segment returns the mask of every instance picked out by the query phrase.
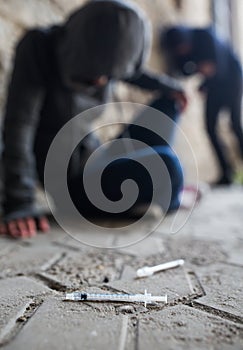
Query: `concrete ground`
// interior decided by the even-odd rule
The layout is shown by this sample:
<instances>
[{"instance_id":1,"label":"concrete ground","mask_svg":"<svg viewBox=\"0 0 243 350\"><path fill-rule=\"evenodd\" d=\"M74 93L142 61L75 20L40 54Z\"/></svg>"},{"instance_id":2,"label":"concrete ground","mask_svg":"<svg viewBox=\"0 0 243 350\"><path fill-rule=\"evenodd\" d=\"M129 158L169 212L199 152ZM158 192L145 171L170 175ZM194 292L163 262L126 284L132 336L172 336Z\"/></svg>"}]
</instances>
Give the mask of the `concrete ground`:
<instances>
[{"instance_id":1,"label":"concrete ground","mask_svg":"<svg viewBox=\"0 0 243 350\"><path fill-rule=\"evenodd\" d=\"M162 349L243 349L243 237L242 233L243 213L242 186L209 191L182 229L176 234L169 233L174 219L173 215L168 216L152 235L137 244L121 249L99 249L79 243L54 225L50 234L41 234L32 240L19 241L0 238L0 343L3 350L41 349L106 349L133 350ZM124 292L129 293L143 293L145 288L154 295L168 294L168 304L147 305L127 303L69 302L63 300L66 291L81 290L110 293ZM111 241L123 244L127 242L133 233L113 233L99 235L95 232L88 231L83 223L76 237L87 242L88 239L109 246ZM136 269L145 265L153 265L179 258L185 259L185 266L157 273L150 277L138 280L134 278ZM140 227L139 232L145 234L149 226ZM176 219L182 222L185 213L181 212Z\"/></svg>"}]
</instances>

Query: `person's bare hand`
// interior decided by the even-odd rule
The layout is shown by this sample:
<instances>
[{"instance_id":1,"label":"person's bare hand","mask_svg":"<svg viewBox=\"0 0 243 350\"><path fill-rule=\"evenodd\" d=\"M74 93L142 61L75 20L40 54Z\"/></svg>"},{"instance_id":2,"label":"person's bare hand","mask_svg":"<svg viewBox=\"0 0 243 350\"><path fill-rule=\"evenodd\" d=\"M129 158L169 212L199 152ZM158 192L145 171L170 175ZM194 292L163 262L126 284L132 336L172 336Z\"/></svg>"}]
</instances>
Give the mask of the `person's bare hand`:
<instances>
[{"instance_id":1,"label":"person's bare hand","mask_svg":"<svg viewBox=\"0 0 243 350\"><path fill-rule=\"evenodd\" d=\"M171 93L171 97L179 103L179 105L181 112L184 112L188 104L188 100L184 92L175 91Z\"/></svg>"},{"instance_id":2,"label":"person's bare hand","mask_svg":"<svg viewBox=\"0 0 243 350\"><path fill-rule=\"evenodd\" d=\"M6 223L1 222L0 225L0 234L2 234L10 236L14 238L25 238L34 237L37 233L37 231L40 231L44 233L48 232L50 228L49 222L47 218L45 217L41 217L37 219L31 218L33 217L27 217L29 218L25 218L13 220Z\"/></svg>"},{"instance_id":3,"label":"person's bare hand","mask_svg":"<svg viewBox=\"0 0 243 350\"><path fill-rule=\"evenodd\" d=\"M214 76L216 73L216 64L214 62L210 61L205 61L199 64L198 65L198 71L204 76L209 78Z\"/></svg>"}]
</instances>

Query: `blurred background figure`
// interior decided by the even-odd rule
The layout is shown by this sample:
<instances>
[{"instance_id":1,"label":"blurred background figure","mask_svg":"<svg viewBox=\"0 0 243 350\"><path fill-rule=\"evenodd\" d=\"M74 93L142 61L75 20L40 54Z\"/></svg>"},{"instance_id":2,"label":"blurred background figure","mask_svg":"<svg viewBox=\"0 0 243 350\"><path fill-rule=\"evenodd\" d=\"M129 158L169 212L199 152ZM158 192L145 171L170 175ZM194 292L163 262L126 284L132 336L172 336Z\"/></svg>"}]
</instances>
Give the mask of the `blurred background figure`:
<instances>
[{"instance_id":1,"label":"blurred background figure","mask_svg":"<svg viewBox=\"0 0 243 350\"><path fill-rule=\"evenodd\" d=\"M208 136L215 151L220 169L220 175L215 185L226 185L231 184L234 170L229 159L225 146L218 133L218 120L220 111L225 107L230 114L230 118L232 130L238 142L241 156L243 159L243 134L241 122L242 90L242 74L241 65L238 59L228 44L219 39L211 28L191 28L183 26L174 26L162 32L161 43L162 49L167 51L169 71L173 73L177 72L182 75L189 76L195 74L201 74L203 81L198 89L205 97L205 124Z\"/></svg>"},{"instance_id":2,"label":"blurred background figure","mask_svg":"<svg viewBox=\"0 0 243 350\"><path fill-rule=\"evenodd\" d=\"M150 44L150 24L139 7L127 1L111 0L92 0L72 14L63 25L29 30L17 45L12 76L9 87L3 131L3 160L4 180L3 197L4 221L2 231L16 237L34 236L37 227L42 231L47 231L49 227L46 219L35 204L35 189L38 178L43 185L45 162L50 145L60 129L73 117L90 108L109 102L111 98L110 92L114 83L120 80L146 90L157 92L156 98L150 101L150 106L164 113L176 122L178 114L185 106L186 98L180 84L173 79L162 75L152 74L143 68L148 55ZM89 134L80 144L71 159L68 174L68 184L72 198L79 210L93 214L96 208L90 202L83 187L83 169L88 156L99 146L99 138L92 132L91 121L89 125L80 126ZM183 177L178 159L164 140L136 127L128 127L131 137L153 147L164 161L171 176L172 196L169 209L176 209L180 206L179 195L182 188ZM101 186L108 197L115 201L121 195L120 185L127 178L132 178L137 183L141 193L137 204L147 203L154 190L132 161L125 160L110 165L106 181ZM163 183L164 178L162 174L160 186L168 188ZM158 127L163 128L163 119ZM159 203L163 202L163 198L159 198Z\"/></svg>"}]
</instances>

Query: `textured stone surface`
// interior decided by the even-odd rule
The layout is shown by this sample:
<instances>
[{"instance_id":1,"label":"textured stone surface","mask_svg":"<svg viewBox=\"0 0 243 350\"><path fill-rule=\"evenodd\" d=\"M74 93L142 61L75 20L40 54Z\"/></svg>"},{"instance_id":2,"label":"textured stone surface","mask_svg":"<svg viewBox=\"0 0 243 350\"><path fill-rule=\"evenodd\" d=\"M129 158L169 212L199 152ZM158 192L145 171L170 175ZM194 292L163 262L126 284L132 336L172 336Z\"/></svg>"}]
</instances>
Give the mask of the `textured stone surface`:
<instances>
[{"instance_id":1,"label":"textured stone surface","mask_svg":"<svg viewBox=\"0 0 243 350\"><path fill-rule=\"evenodd\" d=\"M182 267L173 269L154 274L154 275L147 278L133 279L133 280L125 278L121 280L112 282L107 285L111 287L129 293L142 293L146 290L153 295L168 295L168 303L172 304L175 302L179 302L183 301L185 302L191 298L192 299L197 295L201 295L202 291L200 287L197 282L193 273L189 273Z\"/></svg>"},{"instance_id":2,"label":"textured stone surface","mask_svg":"<svg viewBox=\"0 0 243 350\"><path fill-rule=\"evenodd\" d=\"M49 260L58 259L62 256L63 252L54 245L47 239L42 235L38 235L35 239L31 240L27 240L17 244L13 240L13 245L12 249L7 243L8 249L7 247L3 255L0 250L0 264L1 266L0 277L10 276L21 275L29 273L34 273L41 270L42 266L48 264Z\"/></svg>"},{"instance_id":3,"label":"textured stone surface","mask_svg":"<svg viewBox=\"0 0 243 350\"><path fill-rule=\"evenodd\" d=\"M112 252L109 253L96 250L90 252L85 254L81 252L73 252L68 254L56 264L54 264L51 268L46 270L46 276L62 283L66 283L72 288L78 288L89 285L96 285L118 279L122 271L125 260L130 261L131 257L125 257L120 254L116 254Z\"/></svg>"},{"instance_id":4,"label":"textured stone surface","mask_svg":"<svg viewBox=\"0 0 243 350\"><path fill-rule=\"evenodd\" d=\"M0 257L3 256L7 256L5 255L9 253L9 252L14 250L18 244L18 242L13 240L11 240L5 237L1 237L0 252Z\"/></svg>"},{"instance_id":5,"label":"textured stone surface","mask_svg":"<svg viewBox=\"0 0 243 350\"><path fill-rule=\"evenodd\" d=\"M186 264L201 266L199 265L210 265L216 262L226 261L227 255L223 248L223 247L219 241L212 241L208 242L205 240L193 239L192 237L183 235L183 236L177 235L176 239L170 240L168 244L169 248L168 248L172 255L174 259L179 257L186 260Z\"/></svg>"},{"instance_id":6,"label":"textured stone surface","mask_svg":"<svg viewBox=\"0 0 243 350\"><path fill-rule=\"evenodd\" d=\"M238 326L231 322L222 320L221 318L181 305L158 312L151 317L144 317L139 320L139 336L138 349L143 350L152 349L157 350L162 349L182 349L199 350L210 349L219 350L242 349L243 345L243 326Z\"/></svg>"},{"instance_id":7,"label":"textured stone surface","mask_svg":"<svg viewBox=\"0 0 243 350\"><path fill-rule=\"evenodd\" d=\"M243 266L243 237L242 237L229 241L231 242L224 242L223 241L222 246L227 256L227 261L230 263L238 265Z\"/></svg>"},{"instance_id":8,"label":"textured stone surface","mask_svg":"<svg viewBox=\"0 0 243 350\"><path fill-rule=\"evenodd\" d=\"M46 294L48 294L51 292L48 288L41 284L29 278L23 277L16 277L3 280L0 280L0 297L1 295L0 304L0 344L13 332L16 325L17 319L24 315L26 311L26 308L30 307L34 310L40 300L36 297L42 297Z\"/></svg>"},{"instance_id":9,"label":"textured stone surface","mask_svg":"<svg viewBox=\"0 0 243 350\"><path fill-rule=\"evenodd\" d=\"M241 251L242 239L239 234L242 223L242 204L239 199L242 194L232 188L227 190L214 191L204 198L202 205L198 206L187 224L178 235L167 235L157 232L138 244L122 249L99 249L83 245L70 237L55 225L49 235L38 235L35 239L19 241L0 237L0 261L1 265L0 294L0 343L4 349L19 350L26 348L37 349L104 349L166 349L190 349L239 350L243 349L242 326L243 322L242 285L243 268L241 260ZM64 302L65 292L76 290L99 293L144 293L145 289L154 295L168 294L168 304L159 303L145 307L143 303L79 302ZM183 257L186 261L184 266L157 273L150 277L141 279L135 279L136 270L144 266L151 266ZM224 214L217 220L220 211L217 206L212 207L212 201L221 205ZM125 240L116 234L116 242ZM81 226L87 236L92 233ZM174 220L171 216L166 219L168 224ZM217 233L211 230L215 225L218 229ZM207 217L212 219L206 224ZM142 226L144 231L149 226ZM104 242L109 236L104 235Z\"/></svg>"},{"instance_id":10,"label":"textured stone surface","mask_svg":"<svg viewBox=\"0 0 243 350\"><path fill-rule=\"evenodd\" d=\"M136 244L130 245L121 249L121 253L125 253L130 254L135 256L146 257L159 254L166 254L166 248L162 240L152 235L148 236L150 237L143 238L146 240L146 244L144 244L144 240L143 240ZM118 246L123 244L127 241L121 236L120 239L116 242Z\"/></svg>"},{"instance_id":11,"label":"textured stone surface","mask_svg":"<svg viewBox=\"0 0 243 350\"><path fill-rule=\"evenodd\" d=\"M132 273L132 280L135 276L135 273L138 268L147 265L156 265L168 260L169 258L168 252L161 239L149 239L138 244L123 249L103 250L96 249L89 247L82 246L70 238L55 241L56 245L63 249L69 249L65 256L56 263L51 266L46 268L44 276L54 281L67 286L70 288L78 288L82 286L95 285L127 278L124 273L127 267L130 266Z\"/></svg>"},{"instance_id":12,"label":"textured stone surface","mask_svg":"<svg viewBox=\"0 0 243 350\"><path fill-rule=\"evenodd\" d=\"M71 247L75 250L80 250L80 249L84 250L85 246L89 249L89 247L106 248L112 247L116 235L111 232L105 232L105 230L101 232L98 231L93 228L91 229L90 227L83 223L73 232L72 230L71 234L67 234L63 239L56 239L59 243L71 248ZM72 222L69 226L72 227Z\"/></svg>"},{"instance_id":13,"label":"textured stone surface","mask_svg":"<svg viewBox=\"0 0 243 350\"><path fill-rule=\"evenodd\" d=\"M61 300L55 299L50 299L42 304L32 319L28 323L19 335L13 341L9 346L4 347L4 349L19 350L28 348L32 349L41 350L47 349L49 350L68 349L72 350L87 349L119 349L119 344L122 340L120 339L123 319L122 315L105 316L91 310L87 305L80 303L66 303Z\"/></svg>"},{"instance_id":14,"label":"textured stone surface","mask_svg":"<svg viewBox=\"0 0 243 350\"><path fill-rule=\"evenodd\" d=\"M217 264L209 269L204 267L198 271L198 275L206 294L206 295L201 298L197 301L199 303L227 313L241 317L243 323L243 300L242 296L243 290L243 272L242 267L228 265L226 264Z\"/></svg>"},{"instance_id":15,"label":"textured stone surface","mask_svg":"<svg viewBox=\"0 0 243 350\"><path fill-rule=\"evenodd\" d=\"M221 244L231 242L233 238L238 239L242 239L242 230L243 220L242 216L243 204L242 200L243 190L242 186L231 185L230 188L224 187L219 189L207 190L202 200L190 215L184 211L178 212L178 219L172 214L167 216L160 227L156 231L159 236L169 236L176 241L182 237L189 235L191 238L195 238L209 242L218 240ZM171 227L174 221L177 223L176 227L183 223L187 214L187 219L180 231L173 235L172 233Z\"/></svg>"}]
</instances>

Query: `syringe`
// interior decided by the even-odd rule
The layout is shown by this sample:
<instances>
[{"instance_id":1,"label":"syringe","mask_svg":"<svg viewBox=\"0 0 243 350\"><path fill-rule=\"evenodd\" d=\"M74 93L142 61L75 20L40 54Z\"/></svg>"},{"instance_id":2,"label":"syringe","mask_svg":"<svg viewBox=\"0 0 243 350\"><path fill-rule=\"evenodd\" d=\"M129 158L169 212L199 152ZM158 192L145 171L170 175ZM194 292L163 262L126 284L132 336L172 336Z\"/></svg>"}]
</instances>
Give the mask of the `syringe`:
<instances>
[{"instance_id":1,"label":"syringe","mask_svg":"<svg viewBox=\"0 0 243 350\"><path fill-rule=\"evenodd\" d=\"M146 308L147 303L161 302L166 303L167 303L167 295L161 296L153 296L145 290L144 294L111 294L93 293L89 293L82 291L81 292L77 291L72 293L67 293L66 296L66 300L79 301L99 301L120 302L143 302Z\"/></svg>"},{"instance_id":2,"label":"syringe","mask_svg":"<svg viewBox=\"0 0 243 350\"><path fill-rule=\"evenodd\" d=\"M154 266L148 267L150 266L145 266L139 269L138 269L136 273L138 278L151 276L156 272L157 272L173 268L184 265L184 260L182 259L178 259L180 260L177 260L169 262Z\"/></svg>"}]
</instances>

